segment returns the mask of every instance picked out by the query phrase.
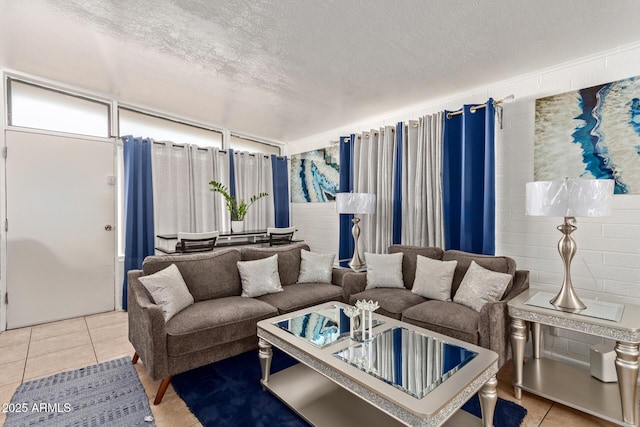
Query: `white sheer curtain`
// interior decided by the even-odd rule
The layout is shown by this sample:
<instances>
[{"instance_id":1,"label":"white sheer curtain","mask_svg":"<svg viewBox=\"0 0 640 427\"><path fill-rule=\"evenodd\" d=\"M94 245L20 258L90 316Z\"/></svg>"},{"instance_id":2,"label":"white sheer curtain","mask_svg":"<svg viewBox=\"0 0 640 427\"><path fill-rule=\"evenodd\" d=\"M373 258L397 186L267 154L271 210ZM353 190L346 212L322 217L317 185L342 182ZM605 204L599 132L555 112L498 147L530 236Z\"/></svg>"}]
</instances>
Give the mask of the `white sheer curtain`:
<instances>
[{"instance_id":1,"label":"white sheer curtain","mask_svg":"<svg viewBox=\"0 0 640 427\"><path fill-rule=\"evenodd\" d=\"M188 146L167 142L158 142L154 141L151 149L152 163L152 172L154 207L154 229L156 235L162 234L192 231L191 197L192 193L190 176L191 162Z\"/></svg>"},{"instance_id":2,"label":"white sheer curtain","mask_svg":"<svg viewBox=\"0 0 640 427\"><path fill-rule=\"evenodd\" d=\"M258 200L250 207L244 221L244 230L255 230L264 229L268 227L273 227L275 223L274 214L272 168L271 159L260 153L250 154L247 152L235 152L234 157L235 178L236 198L243 199L248 203L251 197L262 192L270 194Z\"/></svg>"},{"instance_id":3,"label":"white sheer curtain","mask_svg":"<svg viewBox=\"0 0 640 427\"><path fill-rule=\"evenodd\" d=\"M443 112L421 117L418 121L410 121L403 136L402 183L402 243L407 245L444 247L444 233L442 199L442 150Z\"/></svg>"},{"instance_id":4,"label":"white sheer curtain","mask_svg":"<svg viewBox=\"0 0 640 427\"><path fill-rule=\"evenodd\" d=\"M152 150L152 164L155 234L174 234L181 232L231 231L230 215L223 198L219 193L211 192L209 183L213 180L217 181L230 188L230 166L229 153L214 147L199 147L195 145L181 145L170 142L154 142ZM245 219L245 230L261 230L274 225L273 181L271 159L261 154L237 153L234 156L236 195L248 201L252 196L262 192L270 194L252 205Z\"/></svg>"},{"instance_id":5,"label":"white sheer curtain","mask_svg":"<svg viewBox=\"0 0 640 427\"><path fill-rule=\"evenodd\" d=\"M220 195L211 191L209 183L214 180L219 182L228 187L229 183L229 162L228 153L213 147L200 147L196 145L190 145L193 208L192 213L192 232L223 231L230 231L230 217L224 201Z\"/></svg>"},{"instance_id":6,"label":"white sheer curtain","mask_svg":"<svg viewBox=\"0 0 640 427\"><path fill-rule=\"evenodd\" d=\"M392 242L393 216L393 189L395 148L396 144L395 137L395 127L387 126L378 130L372 130L359 135L354 144L354 192L363 193L376 193L376 210L374 214L358 216L362 219L360 224L361 232L361 252L386 253Z\"/></svg>"}]
</instances>

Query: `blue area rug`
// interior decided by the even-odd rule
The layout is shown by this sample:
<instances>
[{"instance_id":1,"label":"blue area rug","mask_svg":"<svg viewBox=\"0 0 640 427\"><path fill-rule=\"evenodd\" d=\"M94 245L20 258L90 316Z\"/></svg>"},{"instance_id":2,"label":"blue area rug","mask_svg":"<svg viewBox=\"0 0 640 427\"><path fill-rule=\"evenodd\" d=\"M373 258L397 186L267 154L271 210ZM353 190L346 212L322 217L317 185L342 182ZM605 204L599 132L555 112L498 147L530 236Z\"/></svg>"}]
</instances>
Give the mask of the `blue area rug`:
<instances>
[{"instance_id":1,"label":"blue area rug","mask_svg":"<svg viewBox=\"0 0 640 427\"><path fill-rule=\"evenodd\" d=\"M309 427L305 421L268 391L263 391L260 383L261 373L257 350L249 352L174 376L172 383L176 391L204 427L239 427L243 426L268 427ZM522 406L499 398L496 407L494 421L495 427L519 427L527 412ZM291 366L298 362L274 347L271 373L273 373ZM475 396L461 408L474 415L480 416L479 399Z\"/></svg>"}]
</instances>

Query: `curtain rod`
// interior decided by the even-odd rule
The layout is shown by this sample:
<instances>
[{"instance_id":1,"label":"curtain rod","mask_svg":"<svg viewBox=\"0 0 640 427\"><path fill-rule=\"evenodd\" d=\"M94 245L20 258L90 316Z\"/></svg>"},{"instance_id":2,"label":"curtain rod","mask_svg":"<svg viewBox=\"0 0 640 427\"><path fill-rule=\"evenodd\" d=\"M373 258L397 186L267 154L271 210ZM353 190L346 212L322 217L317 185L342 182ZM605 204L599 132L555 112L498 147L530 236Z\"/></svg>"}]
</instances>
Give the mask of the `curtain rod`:
<instances>
[{"instance_id":1,"label":"curtain rod","mask_svg":"<svg viewBox=\"0 0 640 427\"><path fill-rule=\"evenodd\" d=\"M494 101L493 104L494 106L499 105L505 103L512 102L515 100L515 96L513 94L508 96L503 99ZM459 109L459 110L447 113L446 117L449 119L454 116L458 115L463 114L464 108ZM477 105L471 107L470 110L473 114L478 109L486 108L486 103L481 104Z\"/></svg>"},{"instance_id":2,"label":"curtain rod","mask_svg":"<svg viewBox=\"0 0 640 427\"><path fill-rule=\"evenodd\" d=\"M409 122L413 121L414 122L412 126L415 128L419 127L419 123L416 119L416 121L410 120ZM340 144L338 140L332 140L334 141L329 141L332 145L336 144ZM346 137L344 140L345 143L350 142L350 137ZM409 127L409 123L405 123L403 127L408 128ZM361 138L361 134L357 134L357 138ZM395 127L392 127L392 132L395 132ZM376 136L378 133L378 131L375 131ZM369 132L365 135L369 136Z\"/></svg>"},{"instance_id":3,"label":"curtain rod","mask_svg":"<svg viewBox=\"0 0 640 427\"><path fill-rule=\"evenodd\" d=\"M172 144L173 147L183 148L187 148L187 145L183 144L179 144L170 142L162 141L158 141L152 140L153 143L158 145L162 145L166 146L168 144ZM208 148L204 147L197 147L198 152L199 151L208 151ZM260 153L250 153L247 155L254 157L257 155L260 155ZM226 154L228 152L225 150L219 149L219 152ZM247 152L234 152L234 154L238 154L243 155ZM263 155L265 159L266 158L270 158L270 156L268 155ZM283 156L276 156L279 157L285 157ZM125 137L121 137L122 140Z\"/></svg>"},{"instance_id":4,"label":"curtain rod","mask_svg":"<svg viewBox=\"0 0 640 427\"><path fill-rule=\"evenodd\" d=\"M181 144L165 141L158 141L152 140L153 144L162 145L166 146L170 144L175 147L184 148L186 148L186 144Z\"/></svg>"}]
</instances>

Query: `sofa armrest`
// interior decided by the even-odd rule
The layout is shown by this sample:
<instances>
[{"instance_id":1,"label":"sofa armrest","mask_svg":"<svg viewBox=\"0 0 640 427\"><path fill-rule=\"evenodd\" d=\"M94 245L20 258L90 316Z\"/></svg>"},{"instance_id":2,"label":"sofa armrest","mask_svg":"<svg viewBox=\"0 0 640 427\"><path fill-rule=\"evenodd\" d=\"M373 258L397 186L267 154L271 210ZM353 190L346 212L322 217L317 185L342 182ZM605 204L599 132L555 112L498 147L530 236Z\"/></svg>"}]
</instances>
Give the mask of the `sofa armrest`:
<instances>
[{"instance_id":1,"label":"sofa armrest","mask_svg":"<svg viewBox=\"0 0 640 427\"><path fill-rule=\"evenodd\" d=\"M507 302L515 297L529 288L529 282L530 280L529 275L529 271L525 270L516 270L513 281L513 285L511 289L507 295L504 295L502 301Z\"/></svg>"},{"instance_id":2,"label":"sofa armrest","mask_svg":"<svg viewBox=\"0 0 640 427\"><path fill-rule=\"evenodd\" d=\"M493 349L499 355L498 366L502 367L510 357L509 334L509 327L507 307L507 302L503 300L497 302L485 304L480 312L479 331L479 345L485 348Z\"/></svg>"},{"instance_id":3,"label":"sofa armrest","mask_svg":"<svg viewBox=\"0 0 640 427\"><path fill-rule=\"evenodd\" d=\"M342 289L344 301L349 304L349 299L351 295L364 291L366 287L366 272L353 272L349 271L344 275L343 280Z\"/></svg>"},{"instance_id":4,"label":"sofa armrest","mask_svg":"<svg viewBox=\"0 0 640 427\"><path fill-rule=\"evenodd\" d=\"M503 366L511 357L510 350L510 328L507 302L529 288L529 271L521 270L516 270L514 277L514 283L512 289L500 301L485 304L480 313L479 334L480 344L482 347L489 348L497 352L499 356L499 367Z\"/></svg>"},{"instance_id":5,"label":"sofa armrest","mask_svg":"<svg viewBox=\"0 0 640 427\"><path fill-rule=\"evenodd\" d=\"M166 325L161 308L152 301L143 285L138 279L144 273L140 270L129 270L128 275L128 294L127 292L129 340L142 360L149 374L154 380L163 379L169 375L168 363Z\"/></svg>"},{"instance_id":6,"label":"sofa armrest","mask_svg":"<svg viewBox=\"0 0 640 427\"><path fill-rule=\"evenodd\" d=\"M343 285L344 276L347 274L352 272L351 270L343 268L333 268L332 275L332 283L335 285L342 287Z\"/></svg>"}]
</instances>

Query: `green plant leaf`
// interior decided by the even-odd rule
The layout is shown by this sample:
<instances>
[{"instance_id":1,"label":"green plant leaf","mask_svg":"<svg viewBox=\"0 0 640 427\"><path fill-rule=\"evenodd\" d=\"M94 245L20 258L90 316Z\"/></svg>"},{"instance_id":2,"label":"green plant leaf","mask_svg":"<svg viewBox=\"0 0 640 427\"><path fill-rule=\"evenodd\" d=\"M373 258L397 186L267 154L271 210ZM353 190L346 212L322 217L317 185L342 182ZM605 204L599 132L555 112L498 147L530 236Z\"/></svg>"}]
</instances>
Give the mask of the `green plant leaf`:
<instances>
[{"instance_id":1,"label":"green plant leaf","mask_svg":"<svg viewBox=\"0 0 640 427\"><path fill-rule=\"evenodd\" d=\"M209 182L211 187L210 190L221 194L225 200L226 206L230 213L232 221L243 221L249 207L260 198L268 196L268 193L263 192L253 196L249 199L249 203L247 204L244 199L237 200L235 196L231 196L227 187L216 181Z\"/></svg>"}]
</instances>

